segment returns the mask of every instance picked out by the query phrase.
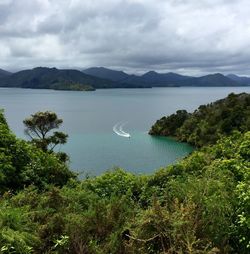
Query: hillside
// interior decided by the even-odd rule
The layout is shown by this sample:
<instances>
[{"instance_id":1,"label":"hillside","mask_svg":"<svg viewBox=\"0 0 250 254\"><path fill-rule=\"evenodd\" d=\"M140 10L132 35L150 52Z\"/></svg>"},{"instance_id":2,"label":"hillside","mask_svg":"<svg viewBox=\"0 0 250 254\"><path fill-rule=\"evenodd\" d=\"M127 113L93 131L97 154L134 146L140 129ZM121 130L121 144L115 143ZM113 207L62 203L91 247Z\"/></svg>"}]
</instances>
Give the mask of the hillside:
<instances>
[{"instance_id":1,"label":"hillside","mask_svg":"<svg viewBox=\"0 0 250 254\"><path fill-rule=\"evenodd\" d=\"M91 90L105 88L128 88L143 87L138 85L123 83L116 82L109 79L105 79L88 75L80 71L71 69L61 69L41 67L38 67L33 69L20 71L11 75L0 78L0 86L5 87L11 87L32 88L41 89L41 88L61 90Z\"/></svg>"},{"instance_id":2,"label":"hillside","mask_svg":"<svg viewBox=\"0 0 250 254\"><path fill-rule=\"evenodd\" d=\"M196 87L204 86L208 87L223 86L235 86L250 85L246 77L230 76L225 76L219 73L207 75L200 77L185 76L175 73L170 72L168 73L158 73L154 71L150 71L140 76L136 75L130 75L122 71L117 71L101 67L95 67L87 69L81 72L81 71L70 69L61 70L61 69L41 67L38 67L33 69L20 71L12 74L2 70L0 70L0 87L41 88L64 90L92 90L102 88L142 88L161 87L184 86L198 86Z\"/></svg>"},{"instance_id":3,"label":"hillside","mask_svg":"<svg viewBox=\"0 0 250 254\"><path fill-rule=\"evenodd\" d=\"M117 71L109 69L102 67L93 67L91 68L90 68L83 70L83 73L90 75L95 76L100 78L109 79L113 81L121 81L126 80L129 76L129 75L122 71Z\"/></svg>"},{"instance_id":4,"label":"hillside","mask_svg":"<svg viewBox=\"0 0 250 254\"><path fill-rule=\"evenodd\" d=\"M227 77L233 80L238 82L239 83L243 85L250 85L250 77L240 76L238 76L234 74L231 74L227 75Z\"/></svg>"},{"instance_id":5,"label":"hillside","mask_svg":"<svg viewBox=\"0 0 250 254\"><path fill-rule=\"evenodd\" d=\"M205 76L197 77L186 76L171 72L165 73L159 73L154 71L150 71L140 76L138 75L130 75L126 73L121 71L117 71L101 67L93 67L88 69L83 71L83 72L100 78L104 78L119 82L119 83L123 83L136 85L140 85L146 87L158 87L181 86L204 86L209 87L209 86L213 87L220 86L235 86L246 85L248 84L231 78L223 75L219 73L206 75Z\"/></svg>"},{"instance_id":6,"label":"hillside","mask_svg":"<svg viewBox=\"0 0 250 254\"><path fill-rule=\"evenodd\" d=\"M174 73L169 73L161 74L154 71L150 71L140 76L136 75L130 75L122 71L117 71L102 67L93 67L82 71L85 73L94 76L108 79L122 83L137 84L146 86L150 87L153 85L158 85L156 86L165 85L171 85L175 84L176 81L185 80L190 78L192 77L184 76Z\"/></svg>"},{"instance_id":7,"label":"hillside","mask_svg":"<svg viewBox=\"0 0 250 254\"><path fill-rule=\"evenodd\" d=\"M61 89L70 89L75 86L77 86L79 90L80 88L89 90L96 88L108 88L113 86L113 82L108 80L101 79L84 74L82 72L75 70L61 70L54 68L50 68L38 67L33 69L29 70L20 71L4 78L0 79L0 86L9 87L35 88Z\"/></svg>"},{"instance_id":8,"label":"hillside","mask_svg":"<svg viewBox=\"0 0 250 254\"><path fill-rule=\"evenodd\" d=\"M2 77L6 76L11 75L11 73L2 69L0 69L0 77Z\"/></svg>"},{"instance_id":9,"label":"hillside","mask_svg":"<svg viewBox=\"0 0 250 254\"><path fill-rule=\"evenodd\" d=\"M174 73L170 73L160 74L156 72L151 71L147 73L141 76L141 77L145 83L150 84L153 86L196 86L201 87L206 86L204 87L226 86L239 86L239 83L219 73L215 74L211 74L199 77L197 77L185 76Z\"/></svg>"},{"instance_id":10,"label":"hillside","mask_svg":"<svg viewBox=\"0 0 250 254\"><path fill-rule=\"evenodd\" d=\"M203 105L191 114L183 110L179 110L174 114L167 117L163 117L154 124L149 132L150 135L172 136L181 141L187 142L198 147L209 144L214 144L221 135L228 135L235 130L239 130L242 132L250 131L250 94L243 93L236 95L232 93L226 98L207 105Z\"/></svg>"},{"instance_id":11,"label":"hillside","mask_svg":"<svg viewBox=\"0 0 250 254\"><path fill-rule=\"evenodd\" d=\"M135 75L130 75L122 71L117 71L102 67L93 67L82 71L86 74L88 74L96 77L103 78L116 82L116 85L122 88L122 87L127 88L151 88L152 86L143 80L143 78L139 76Z\"/></svg>"},{"instance_id":12,"label":"hillside","mask_svg":"<svg viewBox=\"0 0 250 254\"><path fill-rule=\"evenodd\" d=\"M178 85L181 81L190 79L191 77L185 76L171 72L167 73L163 73L163 74L155 72L156 71L149 71L141 76L141 77L145 83L150 84L156 86L176 85Z\"/></svg>"},{"instance_id":13,"label":"hillside","mask_svg":"<svg viewBox=\"0 0 250 254\"><path fill-rule=\"evenodd\" d=\"M239 83L236 81L232 80L225 76L219 73L215 73L217 74L211 74L197 78L195 78L191 79L186 82L186 81L183 82L183 86L185 84L195 86L239 86Z\"/></svg>"}]
</instances>

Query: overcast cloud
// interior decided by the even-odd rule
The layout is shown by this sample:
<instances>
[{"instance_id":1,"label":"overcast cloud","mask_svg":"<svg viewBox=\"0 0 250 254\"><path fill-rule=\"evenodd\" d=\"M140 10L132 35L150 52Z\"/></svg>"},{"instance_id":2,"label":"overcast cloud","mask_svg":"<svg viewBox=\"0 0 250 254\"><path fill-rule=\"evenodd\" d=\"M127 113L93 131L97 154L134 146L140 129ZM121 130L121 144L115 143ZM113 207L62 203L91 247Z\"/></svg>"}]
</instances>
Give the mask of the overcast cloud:
<instances>
[{"instance_id":1,"label":"overcast cloud","mask_svg":"<svg viewBox=\"0 0 250 254\"><path fill-rule=\"evenodd\" d=\"M162 72L173 71L185 74L198 75L210 72L236 73L243 75L250 75L250 0L244 0L0 0L0 68L11 70L17 70L39 66L54 66L60 68L75 68L82 69L92 66L103 66L138 73L148 70L156 70Z\"/></svg>"}]
</instances>

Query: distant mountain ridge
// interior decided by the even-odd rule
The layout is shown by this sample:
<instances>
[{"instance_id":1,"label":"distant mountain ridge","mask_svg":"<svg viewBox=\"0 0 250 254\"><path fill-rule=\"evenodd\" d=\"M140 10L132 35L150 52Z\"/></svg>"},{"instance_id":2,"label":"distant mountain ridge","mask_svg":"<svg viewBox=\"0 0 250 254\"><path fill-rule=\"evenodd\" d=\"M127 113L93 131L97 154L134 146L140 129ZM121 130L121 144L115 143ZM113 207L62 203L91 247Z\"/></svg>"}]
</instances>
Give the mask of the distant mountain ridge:
<instances>
[{"instance_id":1,"label":"distant mountain ridge","mask_svg":"<svg viewBox=\"0 0 250 254\"><path fill-rule=\"evenodd\" d=\"M92 90L104 88L142 88L161 87L184 86L202 86L206 87L227 86L245 86L250 85L250 78L246 77L242 77L232 74L226 76L219 73L211 74L199 77L186 76L171 72L165 73L159 73L154 71L150 71L140 76L138 75L128 74L122 71L117 71L102 67L93 67L82 71L71 69L62 69L42 67L35 67L37 68L20 71L15 73L10 73L0 69L0 87L13 87L28 88L45 89L68 90Z\"/></svg>"},{"instance_id":2,"label":"distant mountain ridge","mask_svg":"<svg viewBox=\"0 0 250 254\"><path fill-rule=\"evenodd\" d=\"M84 70L83 73L94 76L101 78L109 79L113 81L122 81L127 79L130 75L126 74L125 72L121 71L112 70L107 68L101 67L93 67Z\"/></svg>"},{"instance_id":3,"label":"distant mountain ridge","mask_svg":"<svg viewBox=\"0 0 250 254\"><path fill-rule=\"evenodd\" d=\"M123 83L134 84L138 84L150 87L156 87L179 86L232 86L249 85L243 82L238 82L238 81L219 73L211 74L199 77L186 76L171 72L165 73L159 73L154 71L150 71L140 76L134 75L130 75L124 72L118 71L113 70L101 67L94 67L82 71L86 73L102 78L109 78L116 81Z\"/></svg>"},{"instance_id":4,"label":"distant mountain ridge","mask_svg":"<svg viewBox=\"0 0 250 254\"><path fill-rule=\"evenodd\" d=\"M233 80L238 82L239 83L243 84L250 85L250 77L240 76L233 74L228 74L227 77Z\"/></svg>"},{"instance_id":5,"label":"distant mountain ridge","mask_svg":"<svg viewBox=\"0 0 250 254\"><path fill-rule=\"evenodd\" d=\"M78 70L70 69L62 69L43 67L37 67L32 69L24 70L14 73L10 73L1 69L0 76L0 87L18 87L23 88L44 89L67 90L92 90L104 88L141 88L145 86L139 84L134 84L123 82L117 82L113 80L104 78L100 78L92 75L89 75ZM124 73L123 78L130 75ZM100 68L106 71L108 70L104 68Z\"/></svg>"},{"instance_id":6,"label":"distant mountain ridge","mask_svg":"<svg viewBox=\"0 0 250 254\"><path fill-rule=\"evenodd\" d=\"M172 81L174 83L185 80L188 80L193 77L185 76L176 73L170 72L161 74L154 71L149 71L141 76L144 81L150 84L159 84L157 85L164 84L171 84Z\"/></svg>"},{"instance_id":7,"label":"distant mountain ridge","mask_svg":"<svg viewBox=\"0 0 250 254\"><path fill-rule=\"evenodd\" d=\"M203 87L211 86L215 86L213 87L220 86L238 86L240 85L238 82L227 77L222 74L218 73L214 73L216 74L212 74L206 75L201 77L191 78L187 80L183 80L179 83L183 86L205 86Z\"/></svg>"},{"instance_id":8,"label":"distant mountain ridge","mask_svg":"<svg viewBox=\"0 0 250 254\"><path fill-rule=\"evenodd\" d=\"M121 84L108 79L99 78L94 76L88 75L78 70L68 69L62 69L42 67L38 67L33 69L20 71L0 78L0 86L5 87L19 87L24 88L45 89L68 90L93 90L101 88L110 88L131 87L135 87L129 84L125 84L121 86Z\"/></svg>"},{"instance_id":9,"label":"distant mountain ridge","mask_svg":"<svg viewBox=\"0 0 250 254\"><path fill-rule=\"evenodd\" d=\"M6 76L0 79L0 86L7 87L35 88L40 89L46 88L50 89L54 89L71 90L70 87L78 85L78 90L93 90L95 85L101 84L103 83L108 86L110 83L110 81L98 80L97 78L86 75L79 71L75 70L59 70L55 68L38 67L30 70L25 70L17 72L9 76Z\"/></svg>"}]
</instances>

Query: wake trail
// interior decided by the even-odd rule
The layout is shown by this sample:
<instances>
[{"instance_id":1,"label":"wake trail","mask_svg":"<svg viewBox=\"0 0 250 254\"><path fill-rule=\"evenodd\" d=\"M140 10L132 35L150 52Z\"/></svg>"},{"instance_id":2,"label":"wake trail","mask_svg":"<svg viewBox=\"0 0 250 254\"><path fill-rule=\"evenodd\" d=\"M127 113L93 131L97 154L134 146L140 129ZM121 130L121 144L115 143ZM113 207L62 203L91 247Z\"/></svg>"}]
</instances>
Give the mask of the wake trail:
<instances>
[{"instance_id":1,"label":"wake trail","mask_svg":"<svg viewBox=\"0 0 250 254\"><path fill-rule=\"evenodd\" d=\"M123 130L123 128L126 123L127 122L123 123L125 122L120 122L116 123L113 127L113 131L118 135L123 137L130 138L131 136L131 135Z\"/></svg>"}]
</instances>

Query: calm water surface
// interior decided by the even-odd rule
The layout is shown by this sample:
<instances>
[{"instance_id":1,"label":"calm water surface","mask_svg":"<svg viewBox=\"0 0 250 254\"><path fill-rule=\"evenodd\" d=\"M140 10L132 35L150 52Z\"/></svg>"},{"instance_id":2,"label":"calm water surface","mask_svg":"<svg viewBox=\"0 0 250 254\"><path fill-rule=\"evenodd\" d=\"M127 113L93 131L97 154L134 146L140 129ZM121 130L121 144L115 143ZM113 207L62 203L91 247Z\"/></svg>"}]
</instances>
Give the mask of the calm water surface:
<instances>
[{"instance_id":1,"label":"calm water surface","mask_svg":"<svg viewBox=\"0 0 250 254\"><path fill-rule=\"evenodd\" d=\"M62 130L69 134L69 140L67 144L60 149L70 154L71 160L71 168L77 171L83 171L92 174L99 174L107 169L118 166L137 173L151 172L155 169L173 163L190 152L193 148L185 144L166 138L149 136L147 133L153 123L164 115L169 115L179 109L185 109L191 112L202 104L206 104L226 96L231 92L239 93L242 92L250 92L250 87L243 87L239 88L165 88L143 89L122 89L100 90L93 92L58 91L48 90L14 89L0 88L0 108L4 108L6 117L11 128L19 137L24 137L22 120L31 114L39 111L48 110L55 111L64 121ZM117 134L130 133L131 138L127 138ZM116 124L116 130L116 134L113 129Z\"/></svg>"}]
</instances>

